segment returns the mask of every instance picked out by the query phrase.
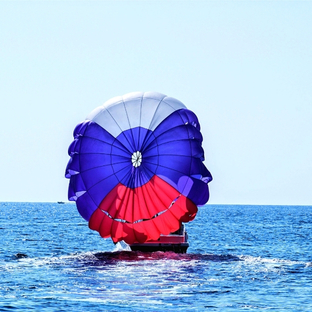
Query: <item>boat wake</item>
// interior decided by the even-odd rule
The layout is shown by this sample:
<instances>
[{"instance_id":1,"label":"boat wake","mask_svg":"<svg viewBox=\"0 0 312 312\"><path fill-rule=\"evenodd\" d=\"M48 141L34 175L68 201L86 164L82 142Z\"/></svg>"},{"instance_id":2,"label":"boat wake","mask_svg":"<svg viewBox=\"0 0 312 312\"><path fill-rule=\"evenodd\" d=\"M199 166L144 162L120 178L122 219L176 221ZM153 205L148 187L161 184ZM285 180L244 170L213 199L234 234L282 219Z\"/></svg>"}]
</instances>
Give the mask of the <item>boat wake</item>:
<instances>
[{"instance_id":1,"label":"boat wake","mask_svg":"<svg viewBox=\"0 0 312 312\"><path fill-rule=\"evenodd\" d=\"M150 261L167 261L171 260L192 263L199 263L203 264L211 262L217 262L221 263L236 262L240 263L245 266L261 266L267 268L278 268L282 267L297 268L312 268L312 262L307 262L301 261L270 258L255 257L246 255L219 254L197 254L188 253L182 254L169 251L165 252L160 251L152 252L131 251L127 249L127 246L117 245L114 251L78 253L56 257L32 258L25 254L18 254L12 255L9 267L28 266L43 266L47 265L76 266L91 266L112 265L120 263ZM9 264L7 262L0 265L0 269L4 269Z\"/></svg>"}]
</instances>

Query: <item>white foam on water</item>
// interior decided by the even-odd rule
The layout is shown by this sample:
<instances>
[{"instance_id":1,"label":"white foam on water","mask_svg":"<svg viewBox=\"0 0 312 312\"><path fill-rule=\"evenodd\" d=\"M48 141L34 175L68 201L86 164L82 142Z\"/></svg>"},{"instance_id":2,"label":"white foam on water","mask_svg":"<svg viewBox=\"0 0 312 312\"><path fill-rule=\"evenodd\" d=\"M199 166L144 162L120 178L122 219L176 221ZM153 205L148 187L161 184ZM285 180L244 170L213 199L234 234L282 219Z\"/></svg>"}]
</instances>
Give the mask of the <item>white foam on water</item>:
<instances>
[{"instance_id":1,"label":"white foam on water","mask_svg":"<svg viewBox=\"0 0 312 312\"><path fill-rule=\"evenodd\" d=\"M122 251L131 251L131 248L130 247L126 242L122 241L120 242L118 242L115 246L115 250L114 248L113 252Z\"/></svg>"},{"instance_id":2,"label":"white foam on water","mask_svg":"<svg viewBox=\"0 0 312 312\"><path fill-rule=\"evenodd\" d=\"M258 263L277 264L288 265L295 265L300 264L305 265L306 263L307 262L299 261L289 260L273 258L266 258L250 256L240 255L239 258L240 259L245 262L253 263L257 264Z\"/></svg>"}]
</instances>

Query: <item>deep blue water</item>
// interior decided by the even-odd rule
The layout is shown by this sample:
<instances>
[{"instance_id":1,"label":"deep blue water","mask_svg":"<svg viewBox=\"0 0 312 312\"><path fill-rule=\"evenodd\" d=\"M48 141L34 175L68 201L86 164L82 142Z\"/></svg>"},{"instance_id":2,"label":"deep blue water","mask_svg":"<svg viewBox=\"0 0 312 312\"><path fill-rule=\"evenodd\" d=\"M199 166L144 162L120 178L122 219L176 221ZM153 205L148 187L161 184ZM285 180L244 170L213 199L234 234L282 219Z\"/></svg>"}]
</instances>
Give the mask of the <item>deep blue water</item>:
<instances>
[{"instance_id":1,"label":"deep blue water","mask_svg":"<svg viewBox=\"0 0 312 312\"><path fill-rule=\"evenodd\" d=\"M203 311L312 311L312 206L265 206L209 205L202 207L194 221L186 225L189 236L190 246L187 254L182 255L158 252L148 253L117 251L115 245L108 239L101 239L97 232L90 231L87 224L79 215L74 204L40 203L0 203L0 311L164 311Z\"/></svg>"}]
</instances>

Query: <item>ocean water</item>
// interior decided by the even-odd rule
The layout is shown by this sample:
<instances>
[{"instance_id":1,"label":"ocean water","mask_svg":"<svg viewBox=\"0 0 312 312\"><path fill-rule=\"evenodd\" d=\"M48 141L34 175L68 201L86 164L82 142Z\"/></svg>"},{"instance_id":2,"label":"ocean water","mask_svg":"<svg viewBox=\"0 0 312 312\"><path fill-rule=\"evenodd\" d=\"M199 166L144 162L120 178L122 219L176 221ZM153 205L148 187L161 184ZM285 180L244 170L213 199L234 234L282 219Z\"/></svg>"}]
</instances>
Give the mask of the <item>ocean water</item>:
<instances>
[{"instance_id":1,"label":"ocean water","mask_svg":"<svg viewBox=\"0 0 312 312\"><path fill-rule=\"evenodd\" d=\"M312 206L252 206L230 205L208 205L200 208L197 216L194 221L186 225L190 244L187 254L179 254L158 252L150 253L124 251L120 245L115 245L108 239L101 239L97 232L91 231L86 223L79 215L74 204L40 203L9 203L1 202L0 207L0 311L181 311L312 311Z\"/></svg>"}]
</instances>

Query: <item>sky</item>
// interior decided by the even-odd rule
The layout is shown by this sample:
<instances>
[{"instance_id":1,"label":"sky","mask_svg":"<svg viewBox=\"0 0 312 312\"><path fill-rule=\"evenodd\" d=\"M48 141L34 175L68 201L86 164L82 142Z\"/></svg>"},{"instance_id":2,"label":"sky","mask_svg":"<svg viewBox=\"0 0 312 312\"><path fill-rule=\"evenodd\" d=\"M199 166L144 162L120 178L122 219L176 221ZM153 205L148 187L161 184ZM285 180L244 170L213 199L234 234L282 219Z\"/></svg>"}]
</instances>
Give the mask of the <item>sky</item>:
<instances>
[{"instance_id":1,"label":"sky","mask_svg":"<svg viewBox=\"0 0 312 312\"><path fill-rule=\"evenodd\" d=\"M210 185L210 204L312 205L312 2L306 1L122 1L0 1L0 98L2 111L0 167L0 201L54 202L67 200L68 180L63 177L69 157L66 150L72 141L72 130L95 108L113 97L136 91L156 91L178 99L198 115L204 140L205 164L214 177Z\"/></svg>"}]
</instances>

